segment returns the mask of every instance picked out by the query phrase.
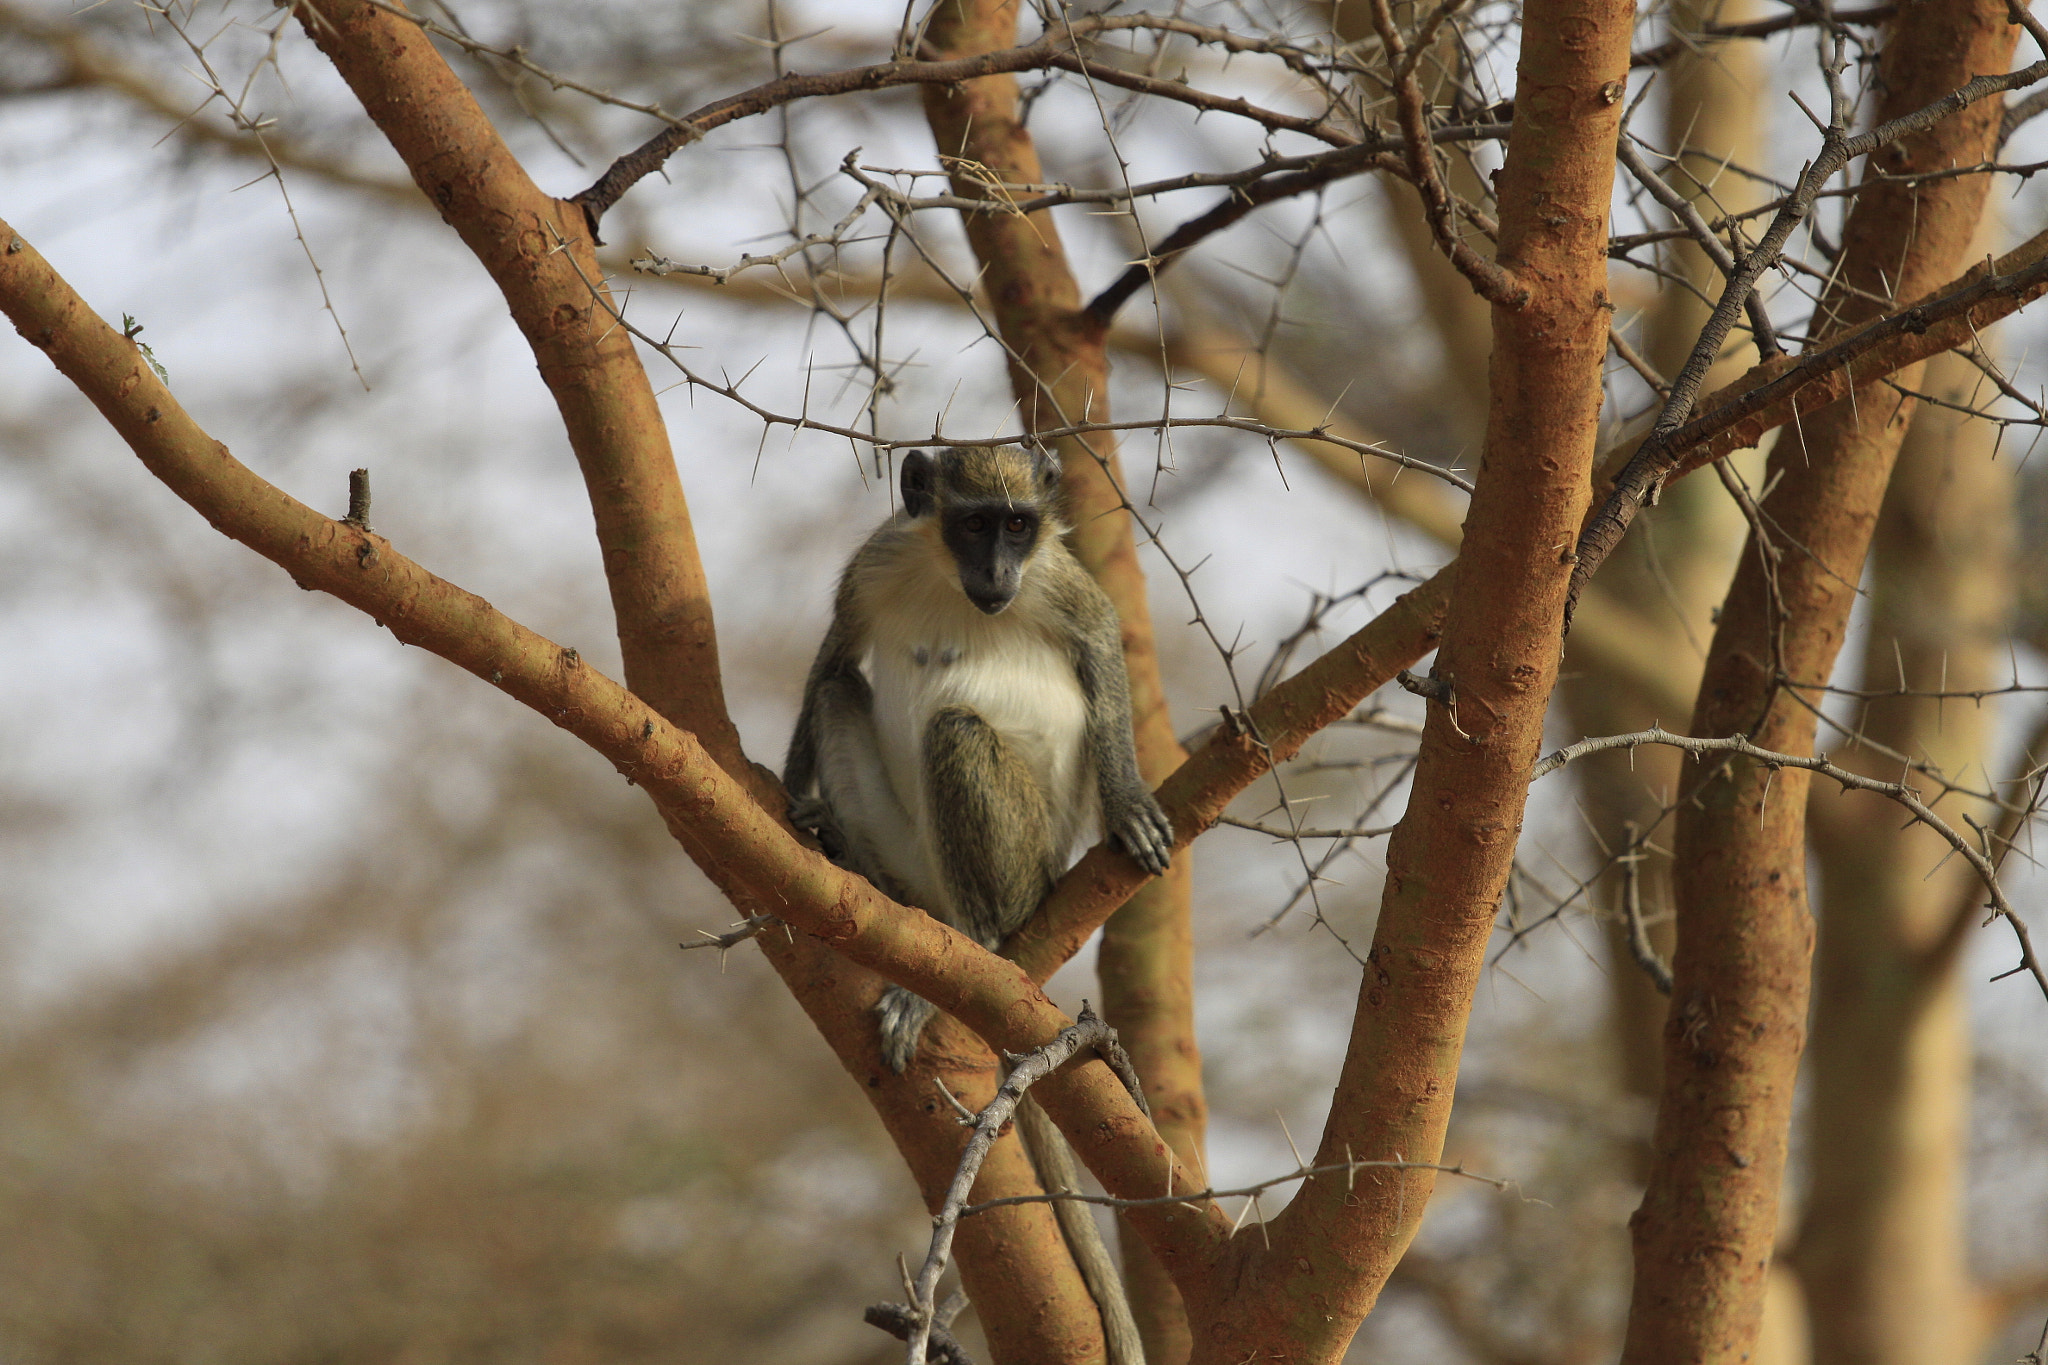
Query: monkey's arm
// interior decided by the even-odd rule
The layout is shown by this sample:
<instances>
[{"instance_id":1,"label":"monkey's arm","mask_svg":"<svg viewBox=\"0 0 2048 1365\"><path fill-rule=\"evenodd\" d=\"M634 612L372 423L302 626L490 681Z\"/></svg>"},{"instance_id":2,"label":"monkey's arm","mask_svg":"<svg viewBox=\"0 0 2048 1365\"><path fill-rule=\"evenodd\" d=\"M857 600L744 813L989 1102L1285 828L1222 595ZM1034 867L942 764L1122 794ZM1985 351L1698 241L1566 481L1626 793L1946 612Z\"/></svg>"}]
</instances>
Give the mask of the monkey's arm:
<instances>
[{"instance_id":1,"label":"monkey's arm","mask_svg":"<svg viewBox=\"0 0 2048 1365\"><path fill-rule=\"evenodd\" d=\"M1120 623L1112 603L1089 579L1077 584L1072 608L1077 628L1073 645L1077 675L1088 704L1086 739L1096 770L1105 830L1139 864L1156 875L1167 870L1173 839L1171 824L1139 773L1135 749L1128 678L1123 654Z\"/></svg>"},{"instance_id":2,"label":"monkey's arm","mask_svg":"<svg viewBox=\"0 0 2048 1365\"><path fill-rule=\"evenodd\" d=\"M834 617L807 676L802 703L785 760L783 783L791 799L791 817L800 827L819 828L824 811L824 792L820 783L821 735L853 719L864 726L872 722L872 691L858 664L866 644L856 624L851 585L843 580L836 595Z\"/></svg>"}]
</instances>

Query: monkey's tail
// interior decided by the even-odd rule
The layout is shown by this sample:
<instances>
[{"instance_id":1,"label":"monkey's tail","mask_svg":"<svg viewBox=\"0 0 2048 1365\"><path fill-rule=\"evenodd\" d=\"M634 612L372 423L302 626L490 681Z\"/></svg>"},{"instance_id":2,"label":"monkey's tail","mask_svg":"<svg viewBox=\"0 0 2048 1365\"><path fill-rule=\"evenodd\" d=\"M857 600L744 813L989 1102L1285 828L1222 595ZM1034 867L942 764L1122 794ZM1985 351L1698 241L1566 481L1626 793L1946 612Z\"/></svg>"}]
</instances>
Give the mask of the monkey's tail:
<instances>
[{"instance_id":1,"label":"monkey's tail","mask_svg":"<svg viewBox=\"0 0 2048 1365\"><path fill-rule=\"evenodd\" d=\"M1144 1365L1144 1350L1121 1278L1087 1204L1076 1200L1054 1200L1052 1206L1070 1251L1102 1317L1108 1365ZM1081 1193L1078 1165L1068 1142L1033 1099L1026 1095L1016 1110L1015 1122L1046 1193Z\"/></svg>"}]
</instances>

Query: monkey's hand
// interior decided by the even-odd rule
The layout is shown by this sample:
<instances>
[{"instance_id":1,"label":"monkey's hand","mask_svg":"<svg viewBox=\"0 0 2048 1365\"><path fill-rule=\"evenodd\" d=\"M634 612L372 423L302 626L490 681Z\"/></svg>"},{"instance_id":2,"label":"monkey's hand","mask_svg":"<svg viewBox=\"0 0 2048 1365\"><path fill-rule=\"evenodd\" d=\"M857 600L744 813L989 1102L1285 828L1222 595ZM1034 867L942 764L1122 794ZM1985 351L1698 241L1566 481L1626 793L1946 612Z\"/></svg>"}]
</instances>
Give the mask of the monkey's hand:
<instances>
[{"instance_id":1,"label":"monkey's hand","mask_svg":"<svg viewBox=\"0 0 2048 1365\"><path fill-rule=\"evenodd\" d=\"M1169 865L1174 837L1170 821L1151 792L1140 787L1106 798L1104 815L1106 831L1127 854L1153 875L1163 874Z\"/></svg>"}]
</instances>

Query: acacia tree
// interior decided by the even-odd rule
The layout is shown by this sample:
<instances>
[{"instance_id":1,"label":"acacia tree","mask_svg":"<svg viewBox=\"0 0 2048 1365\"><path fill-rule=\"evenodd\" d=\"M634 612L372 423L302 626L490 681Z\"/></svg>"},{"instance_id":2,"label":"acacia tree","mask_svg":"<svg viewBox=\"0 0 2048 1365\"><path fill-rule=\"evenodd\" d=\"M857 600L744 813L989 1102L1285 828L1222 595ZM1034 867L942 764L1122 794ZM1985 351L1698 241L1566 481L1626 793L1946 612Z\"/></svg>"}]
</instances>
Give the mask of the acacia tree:
<instances>
[{"instance_id":1,"label":"acacia tree","mask_svg":"<svg viewBox=\"0 0 2048 1365\"><path fill-rule=\"evenodd\" d=\"M1673 811L1676 928L1656 1139L1647 1158L1629 1351L1643 1359L1739 1357L1760 1330L1806 1005L1805 778L1816 768L1910 816L1977 878L1947 892L1920 969L1941 981L1987 896L2017 934L2020 968L2048 984L1991 873L2032 803L1986 792L2004 817L1987 845L1909 786L1813 758L1818 709L1928 358L1975 348L1982 328L2048 290L2048 248L2037 238L1974 269L1965 260L2003 132L2032 109L1996 98L2042 79L2048 62L2006 73L2025 14L1953 0L1852 17L1884 28L1875 105L1861 132L1844 79L1854 29L1826 14L1732 23L1675 16L1676 36L1642 47L1630 7L1548 0L1523 7L1511 99L1484 102L1468 69L1504 17L1373 4L1304 34L1253 34L1184 15L1046 12L1034 37L1013 5L951 0L912 18L893 59L821 74L786 74L682 116L647 107L662 130L570 200L537 188L437 48L482 45L419 14L357 0L293 12L498 288L552 391L589 490L624 662L623 685L426 570L370 529L367 497L340 520L316 513L251 473L186 415L133 339L99 321L25 239L1 226L0 304L165 483L223 532L567 728L645 790L869 1097L942 1223L910 1304L883 1316L922 1349L944 1321L932 1287L949 1253L999 1360L1099 1359L1101 1328L1031 1168L1014 1140L968 1147L948 1094L998 1129L996 1052L1084 1048L1033 1091L1122 1212L1127 1275L1151 1359L1337 1359L1404 1255L1435 1185L1469 1012L1517 844L1543 730L1565 645L1655 697L1692 688L1643 662L1626 591L1597 573L1641 507L1713 464L1752 536L1719 616L1689 739L1657 730L1587 741L1564 757L1653 743L1694 751L1662 813L1611 812L1617 867L1632 866ZM1185 849L1243 791L1392 681L1428 704L1329 1120L1288 1209L1250 1228L1225 1215L1203 1172L1203 1092L1192 1018L1187 859L1156 883L1107 846L1091 851L998 958L826 862L791 833L775 781L743 752L723 698L708 588L643 350L685 367L677 338L645 335L612 291L595 250L608 215L634 187L716 128L805 100L917 85L949 192L921 196L848 157L858 210L772 259L848 245L866 212L885 218L890 251L919 252L918 214L961 214L979 278L936 277L1002 345L1023 432L1060 450L1078 553L1122 611L1141 754ZM1417 470L1406 483L1358 480L1392 509L1458 543L1456 559L1338 646L1287 677L1235 698L1190 754L1171 727L1135 546L1147 512L1118 456L1116 421L1108 383L1117 314L1214 232L1266 205L1371 172L1398 182L1417 247L1436 254L1441 325L1487 338L1482 455L1470 480L1288 410L1284 375L1262 375L1252 415L1193 419L1307 443L1354 475L1366 455ZM1704 216L1689 142L1660 177L1631 138L1629 72L1801 24L1816 29L1828 102L1797 183L1749 211ZM1156 185L1046 185L1015 80L1032 71L1252 123L1269 141L1255 165ZM1227 191L1085 301L1052 211L1214 187ZM1650 360L1613 329L1608 262L1681 240L1712 310ZM1757 286L1856 158L1867 159L1797 356ZM1039 987L1101 927L1101 1002L1143 1087L1089 1050L1116 1051L1053 1007ZM1162 73L1167 41L1273 62L1299 82L1286 100L1261 102ZM909 1076L881 1066L869 1010L892 980L946 1010ZM1612 352L1657 393L1654 420L1602 453L1603 366ZM1621 236L1609 230L1617 161L1674 226ZM1954 805L1975 794L1919 756L1925 743L1874 723L1865 740L1899 752ZM1937 672L1938 645L1898 684L1901 707L1939 705ZM1721 461L1790 422L1761 484ZM827 427L880 452L911 443L755 406L765 423ZM1870 1282L1815 1251L1816 1301ZM1434 471L1471 497L1461 516L1415 483ZM1866 1208L1887 1169L1876 1161L1840 1200ZM694 386L751 405L741 385L684 367ZM1472 146L1503 147L1495 175L1476 174ZM1900 841L1900 876L1918 876L1928 854ZM1642 958L1661 971L1642 924L1623 922ZM1864 1047L1904 1056L1896 1031Z\"/></svg>"}]
</instances>

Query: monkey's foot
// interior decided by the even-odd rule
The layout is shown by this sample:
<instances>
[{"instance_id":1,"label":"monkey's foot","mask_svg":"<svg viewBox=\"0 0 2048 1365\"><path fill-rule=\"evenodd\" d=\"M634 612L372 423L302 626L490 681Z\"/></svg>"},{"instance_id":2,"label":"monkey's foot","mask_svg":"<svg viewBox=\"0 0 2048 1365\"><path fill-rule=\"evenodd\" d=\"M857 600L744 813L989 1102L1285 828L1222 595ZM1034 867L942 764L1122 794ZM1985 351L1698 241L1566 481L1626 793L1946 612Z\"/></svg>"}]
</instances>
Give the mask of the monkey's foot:
<instances>
[{"instance_id":1,"label":"monkey's foot","mask_svg":"<svg viewBox=\"0 0 2048 1365\"><path fill-rule=\"evenodd\" d=\"M1149 872L1158 876L1166 871L1170 861L1174 838L1171 823L1151 793L1143 792L1141 800L1133 799L1126 807L1104 813L1107 831L1124 851Z\"/></svg>"},{"instance_id":2,"label":"monkey's foot","mask_svg":"<svg viewBox=\"0 0 2048 1365\"><path fill-rule=\"evenodd\" d=\"M843 867L848 843L838 826L829 806L819 797L806 797L791 801L788 810L789 820L798 829L814 833L827 859Z\"/></svg>"},{"instance_id":3,"label":"monkey's foot","mask_svg":"<svg viewBox=\"0 0 2048 1365\"><path fill-rule=\"evenodd\" d=\"M884 1059L896 1073L903 1073L915 1056L922 1030L937 1011L929 1002L899 986L891 986L886 989L875 1007Z\"/></svg>"}]
</instances>

